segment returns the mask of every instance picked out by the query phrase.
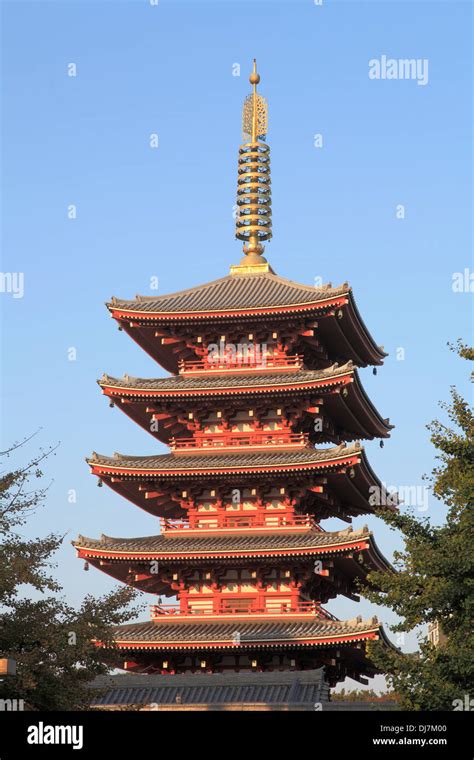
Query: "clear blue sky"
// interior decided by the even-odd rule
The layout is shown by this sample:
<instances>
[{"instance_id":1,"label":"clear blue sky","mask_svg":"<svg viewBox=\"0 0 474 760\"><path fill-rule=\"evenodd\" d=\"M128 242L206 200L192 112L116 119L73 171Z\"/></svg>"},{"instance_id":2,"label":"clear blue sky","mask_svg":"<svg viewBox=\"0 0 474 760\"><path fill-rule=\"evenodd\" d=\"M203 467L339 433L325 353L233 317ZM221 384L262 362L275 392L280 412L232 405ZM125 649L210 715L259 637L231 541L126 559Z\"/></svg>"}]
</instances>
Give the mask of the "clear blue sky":
<instances>
[{"instance_id":1,"label":"clear blue sky","mask_svg":"<svg viewBox=\"0 0 474 760\"><path fill-rule=\"evenodd\" d=\"M431 469L434 455L425 426L454 382L467 394L467 367L447 350L446 341L471 337L472 293L452 291L452 274L471 268L471 4L467 2L324 2L321 8L311 2L160 2L156 7L143 0L134 2L3 2L3 93L3 272L24 272L24 298L0 293L3 315L3 446L39 428L38 444L62 443L46 470L53 481L46 505L31 521L26 531L36 536L52 529L68 535L57 561L68 599L76 603L86 591L102 592L115 584L95 569L85 575L68 542L78 534L145 535L158 531L155 520L105 488L99 491L83 459L90 451L142 454L164 451L148 434L106 403L94 381L103 373L155 376L163 373L109 318L103 302L112 295L150 294L150 277L158 276L160 294L224 276L240 256L240 245L233 240L233 218L242 101L249 91L248 78L252 57L257 56L263 93L269 101L275 236L266 251L277 273L303 283L350 281L366 325L391 356L375 377L368 368L361 377L374 403L397 427L382 451L376 441L365 446L379 478L392 485L421 485L421 475ZM428 59L429 81L424 87L411 80L371 80L368 60L382 57ZM342 618L375 613L373 605L340 599L327 606ZM354 527L370 522L387 557L401 542L376 519L359 518ZM444 508L430 499L428 513L435 521L443 518ZM159 135L159 149L149 148L150 133ZM67 219L68 205L77 205L77 219ZM323 148L314 148L314 134L323 134ZM405 205L405 219L396 219L396 205ZM68 503L69 488L77 491L77 503ZM77 77L68 77L69 63L76 63ZM77 361L67 361L70 347L77 350ZM241 77L232 76L235 63L241 64ZM405 349L405 360L397 361L396 350Z\"/></svg>"}]
</instances>

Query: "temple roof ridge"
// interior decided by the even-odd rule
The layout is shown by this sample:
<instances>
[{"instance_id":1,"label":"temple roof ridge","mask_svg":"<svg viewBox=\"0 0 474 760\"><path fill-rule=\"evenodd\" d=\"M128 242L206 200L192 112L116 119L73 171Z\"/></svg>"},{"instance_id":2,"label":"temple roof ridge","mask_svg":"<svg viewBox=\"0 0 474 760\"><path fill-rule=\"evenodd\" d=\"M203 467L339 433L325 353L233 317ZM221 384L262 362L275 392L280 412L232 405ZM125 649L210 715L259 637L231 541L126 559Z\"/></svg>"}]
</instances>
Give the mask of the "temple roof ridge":
<instances>
[{"instance_id":1,"label":"temple roof ridge","mask_svg":"<svg viewBox=\"0 0 474 760\"><path fill-rule=\"evenodd\" d=\"M162 295L144 295L138 294L132 299L120 299L113 295L106 305L115 307L119 305L128 306L138 303L145 304L173 299L206 291L227 284L233 287L236 282L245 281L268 282L277 283L308 294L312 293L317 296L312 300L317 301L318 294L324 297L330 295L340 295L350 292L351 288L348 282L344 282L340 286L332 287L331 283L318 286L308 285L294 281L271 272L257 272L253 273L226 275L214 280Z\"/></svg>"},{"instance_id":2,"label":"temple roof ridge","mask_svg":"<svg viewBox=\"0 0 474 760\"><path fill-rule=\"evenodd\" d=\"M105 373L97 380L98 384L109 383L120 385L133 386L133 383L147 384L171 382L177 384L206 382L217 382L221 384L237 382L242 384L246 382L254 384L260 379L264 380L268 383L269 379L278 382L292 381L305 378L324 378L358 371L352 359L342 364L335 362L328 367L315 370L301 369L296 372L271 374L262 372L261 375L257 373L242 376L227 374L216 376L209 378L209 376L188 378L182 375L168 375L160 377L145 378L124 373L121 378Z\"/></svg>"},{"instance_id":3,"label":"temple roof ridge","mask_svg":"<svg viewBox=\"0 0 474 760\"><path fill-rule=\"evenodd\" d=\"M260 534L241 536L233 536L230 532L222 535L213 535L211 540L228 540L242 539L247 542L255 541L256 543L266 540L270 535L273 540L281 541L283 537L289 541L298 542L302 537L307 538L317 539L322 543L329 543L334 539L370 537L374 534L365 526L357 530L321 531L314 528L301 535L275 536L270 526L267 534ZM103 545L109 546L119 544L125 547L129 544L151 543L155 541L166 542L173 546L176 542L176 537L170 537L163 534L158 534L149 536L129 537L115 537L102 533L98 539L79 534L77 540L73 541L73 545ZM179 538L186 542L209 541L209 535L197 536L196 534L188 536L184 530Z\"/></svg>"},{"instance_id":4,"label":"temple roof ridge","mask_svg":"<svg viewBox=\"0 0 474 760\"><path fill-rule=\"evenodd\" d=\"M114 537L102 534L97 539L80 535L70 543L77 549L109 552L129 558L135 555L174 557L188 553L199 555L206 559L209 555L252 557L252 552L292 552L302 554L316 550L323 554L342 553L346 547L351 548L357 541L365 541L370 555L377 565L387 570L394 570L393 566L380 550L371 531L365 527L351 533L343 531L322 531L313 529L301 534L287 534L275 533L249 534L214 533L201 536L195 534L187 536L185 531L171 537L164 534L132 538Z\"/></svg>"},{"instance_id":5,"label":"temple roof ridge","mask_svg":"<svg viewBox=\"0 0 474 760\"><path fill-rule=\"evenodd\" d=\"M213 451L207 451L203 453L189 455L196 462L200 460L204 462L209 459L222 458L224 461L230 458L253 457L257 460L263 456L267 457L288 458L293 459L301 456L308 459L314 458L323 460L333 458L343 454L349 456L353 454L362 452L364 450L359 440L349 444L343 442L337 446L325 448L307 448L299 450L296 452L265 452L265 454L257 453L241 453L220 454ZM112 461L117 462L126 461L139 463L148 460L155 460L159 461L165 458L170 458L176 461L176 463L183 463L184 456L171 453L152 455L130 455L116 452L111 456L103 455L94 451L90 458L86 458L86 461L97 462L101 461L105 462Z\"/></svg>"},{"instance_id":6,"label":"temple roof ridge","mask_svg":"<svg viewBox=\"0 0 474 760\"><path fill-rule=\"evenodd\" d=\"M340 635L346 633L362 633L381 631L382 627L376 616L365 620L359 617L348 620L336 620L319 617L306 621L269 621L239 622L240 642L279 640L280 635L287 636L293 643L308 636L320 634L322 638L328 635ZM215 640L224 643L228 637L227 643L232 644L235 640L235 621L209 622L198 620L180 622L176 620L163 626L159 623L148 621L124 624L115 628L115 640L119 641L128 638L144 641L162 640L169 642L189 635L190 640L204 641L217 635L223 637Z\"/></svg>"}]
</instances>

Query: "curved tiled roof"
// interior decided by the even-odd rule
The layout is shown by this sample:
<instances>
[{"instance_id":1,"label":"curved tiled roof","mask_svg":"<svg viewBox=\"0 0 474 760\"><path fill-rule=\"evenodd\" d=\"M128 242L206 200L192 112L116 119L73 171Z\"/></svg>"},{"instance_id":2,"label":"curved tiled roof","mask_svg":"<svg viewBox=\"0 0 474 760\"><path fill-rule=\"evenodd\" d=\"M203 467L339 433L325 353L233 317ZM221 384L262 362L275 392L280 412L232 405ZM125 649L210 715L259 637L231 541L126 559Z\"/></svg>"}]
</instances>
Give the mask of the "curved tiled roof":
<instances>
[{"instance_id":1,"label":"curved tiled roof","mask_svg":"<svg viewBox=\"0 0 474 760\"><path fill-rule=\"evenodd\" d=\"M204 554L215 553L219 554L229 552L234 555L240 551L247 553L252 551L298 549L320 547L337 548L354 542L371 539L372 535L367 527L357 531L346 530L335 532L326 532L313 530L300 534L227 535L195 536L169 536L161 535L132 538L116 538L102 535L100 539L94 539L81 536L73 543L76 547L103 550L108 553L115 552L129 556L138 553L152 556L158 554L162 555L191 552Z\"/></svg>"},{"instance_id":2,"label":"curved tiled roof","mask_svg":"<svg viewBox=\"0 0 474 760\"><path fill-rule=\"evenodd\" d=\"M348 284L333 288L329 285L317 288L309 285L300 284L271 273L260 273L256 274L228 275L222 278L177 292L160 296L143 296L137 295L135 299L127 300L113 297L107 305L110 309L118 309L155 314L173 314L180 315L201 312L241 311L249 309L271 308L310 305L343 295L350 291Z\"/></svg>"},{"instance_id":3,"label":"curved tiled roof","mask_svg":"<svg viewBox=\"0 0 474 760\"><path fill-rule=\"evenodd\" d=\"M259 704L285 706L289 704L305 704L314 711L314 703L324 701L326 710L329 703L329 686L324 676L324 668L291 672L252 672L203 673L180 674L178 678L174 675L168 674L114 675L100 676L91 683L91 688L98 691L92 703L98 706L147 704L172 705L205 704L214 706L240 704Z\"/></svg>"},{"instance_id":4,"label":"curved tiled roof","mask_svg":"<svg viewBox=\"0 0 474 760\"><path fill-rule=\"evenodd\" d=\"M150 409L145 413L139 409L148 405L150 398L156 404L187 400L215 397L221 399L240 397L258 398L263 396L277 400L291 394L330 393L336 391L335 395L327 400L327 412L344 431L345 441L359 438L388 437L393 425L379 413L362 387L357 371L351 360L342 365L336 364L321 370L301 370L291 373L274 374L222 375L204 374L200 376L189 376L183 375L148 379L125 376L120 379L104 374L99 383L105 395L130 401L127 405L120 404L119 408L130 416L157 439L166 442L170 439L164 428L152 432L150 424ZM338 393L343 384L347 389L344 395Z\"/></svg>"},{"instance_id":5,"label":"curved tiled roof","mask_svg":"<svg viewBox=\"0 0 474 760\"><path fill-rule=\"evenodd\" d=\"M380 365L386 355L382 347L377 345L363 322L351 290L347 283L335 288L330 286L316 287L299 284L271 273L232 275L175 293L158 296L138 296L131 300L112 298L107 306L112 315L133 338L164 367L174 372L178 369L177 357L168 346L161 344L159 337L148 334L159 326L168 328L172 325L195 324L220 324L244 320L253 322L267 319L269 314L278 321L286 320L296 314L306 317L322 318L318 328L323 345L332 347L332 356L339 361L352 359L360 366L371 364Z\"/></svg>"},{"instance_id":6,"label":"curved tiled roof","mask_svg":"<svg viewBox=\"0 0 474 760\"><path fill-rule=\"evenodd\" d=\"M237 649L250 645L292 644L297 645L309 640L313 643L319 639L340 639L343 644L345 638L352 642L358 633L362 639L368 634L377 634L382 629L376 617L363 621L360 617L349 621L337 621L315 617L311 620L296 622L287 621L263 622L239 622L240 643L235 642L236 622L184 622L180 623L170 622L163 623L146 622L122 625L114 629L114 637L117 644L125 649L127 645L152 644L164 648L170 645L209 646L215 644Z\"/></svg>"},{"instance_id":7,"label":"curved tiled roof","mask_svg":"<svg viewBox=\"0 0 474 760\"><path fill-rule=\"evenodd\" d=\"M309 383L327 380L355 372L353 361L349 361L342 365L335 364L330 367L319 370L299 370L295 372L285 373L233 375L228 374L218 375L189 376L181 375L147 379L134 377L125 374L123 378L117 378L104 374L98 384L126 389L165 391L163 390L171 390L179 392L204 388L208 391L214 389L233 389L241 387L257 389L261 386L271 385L273 389L291 384L292 388Z\"/></svg>"},{"instance_id":8,"label":"curved tiled roof","mask_svg":"<svg viewBox=\"0 0 474 760\"><path fill-rule=\"evenodd\" d=\"M340 446L324 449L303 448L297 451L265 452L260 453L224 454L205 453L201 454L169 454L150 456L133 456L116 453L113 457L104 456L94 452L91 458L87 460L90 465L102 465L107 467L161 472L170 470L188 473L195 471L238 469L251 469L255 467L272 469L328 462L342 458L354 456L363 453L360 442L349 445L341 444Z\"/></svg>"},{"instance_id":9,"label":"curved tiled roof","mask_svg":"<svg viewBox=\"0 0 474 760\"><path fill-rule=\"evenodd\" d=\"M303 555L317 548L326 554L344 551L345 547L351 547L365 541L370 545L370 551L374 561L388 570L392 566L380 552L369 529L365 527L356 531L349 528L336 532L326 532L314 530L299 534L286 534L226 535L188 536L184 535L176 536L161 535L132 538L115 538L103 535L98 540L79 535L77 540L72 542L76 549L82 550L85 557L90 550L92 557L117 555L117 559L130 560L139 554L140 560L155 559L177 558L181 555L192 555L197 559L213 556L221 558L230 557L234 558L268 554Z\"/></svg>"}]
</instances>

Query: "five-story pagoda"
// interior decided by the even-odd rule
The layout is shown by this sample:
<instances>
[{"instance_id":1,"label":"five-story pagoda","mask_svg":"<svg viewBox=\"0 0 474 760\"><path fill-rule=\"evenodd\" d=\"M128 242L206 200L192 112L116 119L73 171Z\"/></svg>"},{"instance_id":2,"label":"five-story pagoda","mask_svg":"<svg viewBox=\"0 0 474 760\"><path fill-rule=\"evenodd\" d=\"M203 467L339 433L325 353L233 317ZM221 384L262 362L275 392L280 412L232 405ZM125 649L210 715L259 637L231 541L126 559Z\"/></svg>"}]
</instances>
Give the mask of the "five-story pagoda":
<instances>
[{"instance_id":1,"label":"five-story pagoda","mask_svg":"<svg viewBox=\"0 0 474 760\"><path fill-rule=\"evenodd\" d=\"M372 568L389 568L367 528L326 532L319 523L334 516L350 524L352 517L371 512L370 495L373 488L382 489L358 440L388 437L391 425L377 413L360 384L357 368L381 364L385 354L374 342L360 318L350 286L313 288L277 276L263 255L263 241L271 238L270 150L266 142L267 104L257 90L259 79L255 65L250 80L254 90L246 99L243 112L243 143L239 150L236 237L244 242L244 257L225 278L169 295L122 300L113 298L107 307L120 326L172 376L154 379L102 377L99 384L111 402L171 449L169 454L145 457L95 454L87 461L98 480L160 520L161 534L142 538L79 538L74 544L80 557L119 580L159 597L151 609L151 621L120 626L115 632L122 667L134 672L167 673L314 669L323 666L330 685L347 676L362 680L376 671L366 656L366 642L386 637L376 618L339 621L321 605L341 593L357 601L357 584ZM177 602L163 604L162 597L175 597Z\"/></svg>"}]
</instances>

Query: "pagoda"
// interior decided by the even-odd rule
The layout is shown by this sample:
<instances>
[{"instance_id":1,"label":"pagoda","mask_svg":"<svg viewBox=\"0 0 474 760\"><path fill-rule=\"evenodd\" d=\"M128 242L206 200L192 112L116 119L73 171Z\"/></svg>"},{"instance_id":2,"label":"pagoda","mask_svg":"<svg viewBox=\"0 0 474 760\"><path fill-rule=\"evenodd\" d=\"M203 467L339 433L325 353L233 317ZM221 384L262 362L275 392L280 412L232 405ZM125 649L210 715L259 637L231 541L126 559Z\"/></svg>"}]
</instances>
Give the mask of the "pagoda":
<instances>
[{"instance_id":1,"label":"pagoda","mask_svg":"<svg viewBox=\"0 0 474 760\"><path fill-rule=\"evenodd\" d=\"M256 90L260 80L255 63L250 79L252 90L243 107L243 139L238 158L236 237L243 242L243 258L223 278L169 295L112 300L107 305L113 319L171 375L152 379L104 376L98 383L111 405L119 408L170 450L157 456L93 455L87 460L94 476L160 522L160 534L140 538L80 537L74 543L79 557L118 580L154 596L150 621L119 626L114 633L120 666L130 672L162 674L285 671L323 668L328 685L350 676L362 682L377 672L366 653L366 643L379 639L391 646L377 618L340 621L323 606L340 593L358 602L357 585L372 569L391 569L366 526L354 531L351 518L373 512L370 495L382 488L359 441L388 438L392 426L375 409L361 385L358 368L382 364L385 355L362 323L350 285L311 287L277 276L264 256L264 243L272 237L271 210L270 150L266 142L268 104ZM349 525L337 531L325 531L320 522L335 517Z\"/></svg>"}]
</instances>

